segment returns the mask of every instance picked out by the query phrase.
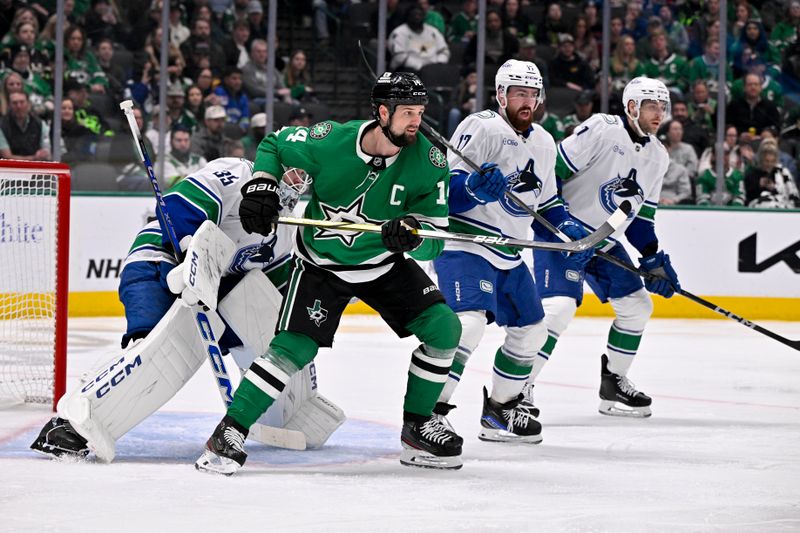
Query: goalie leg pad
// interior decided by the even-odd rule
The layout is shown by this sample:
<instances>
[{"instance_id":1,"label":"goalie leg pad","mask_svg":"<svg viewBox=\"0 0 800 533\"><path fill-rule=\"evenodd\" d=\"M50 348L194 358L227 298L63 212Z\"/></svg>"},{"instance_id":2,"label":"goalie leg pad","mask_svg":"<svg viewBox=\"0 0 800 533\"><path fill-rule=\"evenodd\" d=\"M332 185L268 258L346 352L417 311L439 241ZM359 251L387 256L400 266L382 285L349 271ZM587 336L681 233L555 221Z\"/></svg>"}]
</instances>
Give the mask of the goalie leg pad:
<instances>
[{"instance_id":1,"label":"goalie leg pad","mask_svg":"<svg viewBox=\"0 0 800 533\"><path fill-rule=\"evenodd\" d=\"M244 346L253 354L253 358L248 361L236 361L240 368L248 368L253 361L255 357L266 352L275 333L279 310L282 302L282 296L261 270L252 270L220 301L218 311L227 324L242 341Z\"/></svg>"},{"instance_id":2,"label":"goalie leg pad","mask_svg":"<svg viewBox=\"0 0 800 533\"><path fill-rule=\"evenodd\" d=\"M110 462L114 458L116 441L173 397L194 374L207 358L212 345L204 343L198 333L196 321L201 314L208 319L203 328L220 337L225 325L215 313L197 313L176 300L166 314L146 338L127 348L96 371L82 386L60 400L57 407L59 416L68 420L76 431L88 441L88 445L102 461Z\"/></svg>"},{"instance_id":3,"label":"goalie leg pad","mask_svg":"<svg viewBox=\"0 0 800 533\"><path fill-rule=\"evenodd\" d=\"M269 427L282 428L287 430L301 432L305 437L305 448L310 449L321 448L330 436L346 419L343 410L332 402L318 393L316 370L313 361L293 375L275 402L259 420L258 424ZM274 445L274 442L265 442L251 433L251 437L264 443Z\"/></svg>"}]
</instances>

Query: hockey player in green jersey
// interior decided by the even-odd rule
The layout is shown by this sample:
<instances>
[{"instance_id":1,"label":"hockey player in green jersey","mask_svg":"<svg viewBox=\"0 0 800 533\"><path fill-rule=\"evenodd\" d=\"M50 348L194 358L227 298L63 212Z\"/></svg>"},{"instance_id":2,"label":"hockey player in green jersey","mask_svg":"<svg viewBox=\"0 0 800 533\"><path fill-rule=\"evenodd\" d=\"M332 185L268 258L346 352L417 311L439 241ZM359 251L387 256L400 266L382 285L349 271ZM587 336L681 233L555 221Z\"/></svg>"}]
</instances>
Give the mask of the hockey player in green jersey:
<instances>
[{"instance_id":1,"label":"hockey player in green jersey","mask_svg":"<svg viewBox=\"0 0 800 533\"><path fill-rule=\"evenodd\" d=\"M422 241L411 228L447 229L449 174L446 157L418 132L428 93L416 74L387 72L378 79L371 94L374 120L343 123L322 122L310 127L286 128L265 138L259 146L255 166L255 179L244 191L239 213L245 230L265 234L272 232L279 206L275 180L285 166L298 167L315 177L305 217L320 220L382 224L381 235L307 226L297 233L296 256L278 323L278 332L267 350L246 372L226 415L214 431L196 465L198 469L227 474L235 473L245 462L244 440L250 426L273 402L293 374L315 358L319 347L330 347L341 316L350 299L356 296L375 309L401 338L413 334L422 342L412 355L404 404L401 464L438 468L460 468L462 439L432 413L451 366L461 332L461 324L437 288L413 259L430 260L441 254L443 243L432 240Z\"/></svg>"}]
</instances>

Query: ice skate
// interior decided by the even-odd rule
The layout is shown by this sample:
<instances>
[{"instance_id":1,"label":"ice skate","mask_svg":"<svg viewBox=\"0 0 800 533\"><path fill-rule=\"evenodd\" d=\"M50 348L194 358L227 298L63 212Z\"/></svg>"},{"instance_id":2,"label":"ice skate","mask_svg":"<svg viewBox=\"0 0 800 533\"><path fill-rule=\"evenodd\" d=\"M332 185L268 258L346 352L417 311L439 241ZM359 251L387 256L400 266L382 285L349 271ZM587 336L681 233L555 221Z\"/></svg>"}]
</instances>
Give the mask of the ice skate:
<instances>
[{"instance_id":1,"label":"ice skate","mask_svg":"<svg viewBox=\"0 0 800 533\"><path fill-rule=\"evenodd\" d=\"M198 470L228 475L235 474L246 461L247 455L244 450L244 444L248 431L226 416L219 424L207 442L205 451L194 465Z\"/></svg>"},{"instance_id":2,"label":"ice skate","mask_svg":"<svg viewBox=\"0 0 800 533\"><path fill-rule=\"evenodd\" d=\"M45 424L37 438L31 445L30 448L37 452L52 458L59 458L68 457L83 458L87 456L89 452L87 444L87 440L77 433L72 427L69 421L58 417L54 417Z\"/></svg>"},{"instance_id":3,"label":"ice skate","mask_svg":"<svg viewBox=\"0 0 800 533\"><path fill-rule=\"evenodd\" d=\"M605 415L644 418L651 416L650 406L652 402L651 398L640 391L636 390L635 385L625 377L610 372L607 367L608 363L608 355L602 354L601 384L599 394L601 400L598 412Z\"/></svg>"},{"instance_id":4,"label":"ice skate","mask_svg":"<svg viewBox=\"0 0 800 533\"><path fill-rule=\"evenodd\" d=\"M484 396L483 413L481 419L482 429L478 436L480 440L495 442L514 442L536 444L542 442L541 425L535 418L532 405L525 402L523 394L505 403L501 404L493 400L489 396L486 388L484 386L483 391Z\"/></svg>"},{"instance_id":5,"label":"ice skate","mask_svg":"<svg viewBox=\"0 0 800 533\"><path fill-rule=\"evenodd\" d=\"M463 464L461 457L463 439L454 432L448 423L442 421L441 415L433 414L429 418L404 421L401 436L401 442L403 449L400 460L403 465L439 469L460 469Z\"/></svg>"}]
</instances>

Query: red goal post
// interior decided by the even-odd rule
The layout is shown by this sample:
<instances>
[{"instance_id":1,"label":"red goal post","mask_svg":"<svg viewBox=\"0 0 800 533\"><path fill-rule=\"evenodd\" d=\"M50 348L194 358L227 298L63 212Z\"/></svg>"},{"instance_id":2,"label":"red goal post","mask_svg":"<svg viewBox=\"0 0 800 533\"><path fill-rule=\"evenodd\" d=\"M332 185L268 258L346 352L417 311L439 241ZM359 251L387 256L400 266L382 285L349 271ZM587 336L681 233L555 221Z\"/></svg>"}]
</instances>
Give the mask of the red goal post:
<instances>
[{"instance_id":1,"label":"red goal post","mask_svg":"<svg viewBox=\"0 0 800 533\"><path fill-rule=\"evenodd\" d=\"M12 160L0 160L0 404L25 402L49 404L55 409L56 403L65 392L67 339L69 249L70 172L69 165L59 163Z\"/></svg>"}]
</instances>

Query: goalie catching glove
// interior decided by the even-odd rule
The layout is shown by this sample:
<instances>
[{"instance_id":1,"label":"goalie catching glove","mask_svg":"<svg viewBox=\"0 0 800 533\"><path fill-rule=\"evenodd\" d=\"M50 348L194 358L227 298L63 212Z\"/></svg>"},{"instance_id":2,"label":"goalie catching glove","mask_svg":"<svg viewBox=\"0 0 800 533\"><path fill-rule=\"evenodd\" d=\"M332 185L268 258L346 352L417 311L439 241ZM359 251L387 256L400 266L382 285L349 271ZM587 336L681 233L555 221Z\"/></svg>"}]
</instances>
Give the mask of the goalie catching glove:
<instances>
[{"instance_id":1,"label":"goalie catching glove","mask_svg":"<svg viewBox=\"0 0 800 533\"><path fill-rule=\"evenodd\" d=\"M239 215L243 229L248 233L256 233L266 236L275 231L275 221L281 207L278 191L278 185L274 179L264 178L255 178L242 188L242 198L239 208Z\"/></svg>"},{"instance_id":2,"label":"goalie catching glove","mask_svg":"<svg viewBox=\"0 0 800 533\"><path fill-rule=\"evenodd\" d=\"M422 238L412 232L413 229L421 229L421 224L412 216L405 216L392 219L383 224L381 228L381 237L384 245L390 252L397 253L409 252L415 250L422 242Z\"/></svg>"}]
</instances>

